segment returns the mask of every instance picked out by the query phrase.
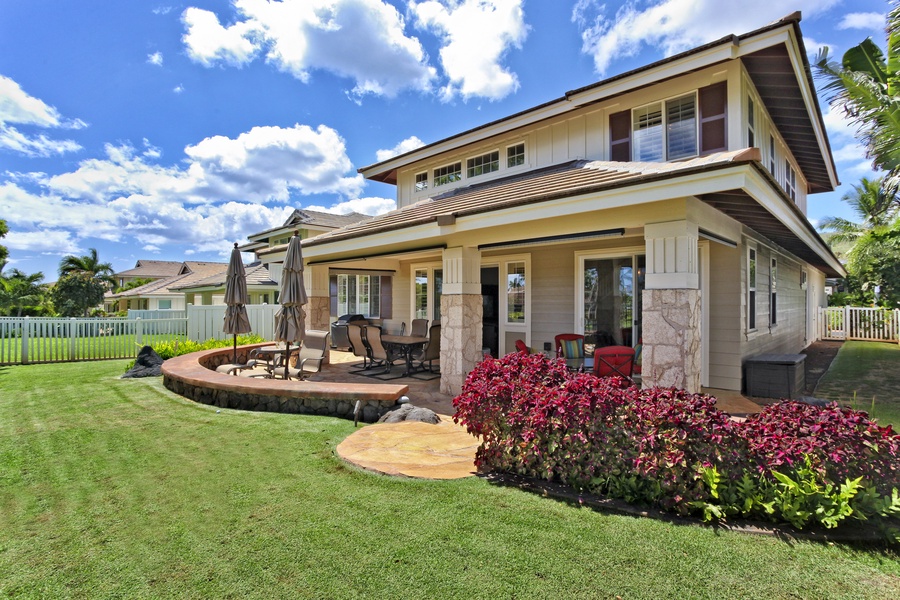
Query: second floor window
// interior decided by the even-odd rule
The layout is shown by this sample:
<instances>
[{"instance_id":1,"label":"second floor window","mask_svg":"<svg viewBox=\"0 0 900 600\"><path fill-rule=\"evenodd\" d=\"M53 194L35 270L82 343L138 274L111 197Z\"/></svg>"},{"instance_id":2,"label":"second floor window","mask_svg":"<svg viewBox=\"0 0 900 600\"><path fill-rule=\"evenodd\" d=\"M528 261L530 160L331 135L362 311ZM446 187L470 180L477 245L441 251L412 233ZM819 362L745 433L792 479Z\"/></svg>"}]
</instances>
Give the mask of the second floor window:
<instances>
[{"instance_id":1,"label":"second floor window","mask_svg":"<svg viewBox=\"0 0 900 600\"><path fill-rule=\"evenodd\" d=\"M748 97L747 107L748 111L747 117L748 129L748 147L756 147L755 138L755 106L752 97Z\"/></svg>"},{"instance_id":2,"label":"second floor window","mask_svg":"<svg viewBox=\"0 0 900 600\"><path fill-rule=\"evenodd\" d=\"M467 162L467 176L469 178L485 174L499 170L499 152L495 151L483 155L468 159Z\"/></svg>"},{"instance_id":3,"label":"second floor window","mask_svg":"<svg viewBox=\"0 0 900 600\"><path fill-rule=\"evenodd\" d=\"M796 173L787 158L785 161L785 171L784 188L786 193L792 200L796 201Z\"/></svg>"},{"instance_id":4,"label":"second floor window","mask_svg":"<svg viewBox=\"0 0 900 600\"><path fill-rule=\"evenodd\" d=\"M433 183L434 187L437 187L451 183L456 182L461 180L461 163L457 162L434 170L433 177Z\"/></svg>"},{"instance_id":5,"label":"second floor window","mask_svg":"<svg viewBox=\"0 0 900 600\"><path fill-rule=\"evenodd\" d=\"M415 179L415 191L418 192L428 189L428 176L426 172L416 174Z\"/></svg>"},{"instance_id":6,"label":"second floor window","mask_svg":"<svg viewBox=\"0 0 900 600\"><path fill-rule=\"evenodd\" d=\"M770 133L769 138L769 169L771 174L775 177L776 165L776 149L775 138Z\"/></svg>"},{"instance_id":7,"label":"second floor window","mask_svg":"<svg viewBox=\"0 0 900 600\"><path fill-rule=\"evenodd\" d=\"M632 113L633 149L633 160L657 162L678 159L697 155L697 136L696 103L694 93L682 97L634 109Z\"/></svg>"},{"instance_id":8,"label":"second floor window","mask_svg":"<svg viewBox=\"0 0 900 600\"><path fill-rule=\"evenodd\" d=\"M521 143L507 148L507 167L509 168L525 164L525 143Z\"/></svg>"}]
</instances>

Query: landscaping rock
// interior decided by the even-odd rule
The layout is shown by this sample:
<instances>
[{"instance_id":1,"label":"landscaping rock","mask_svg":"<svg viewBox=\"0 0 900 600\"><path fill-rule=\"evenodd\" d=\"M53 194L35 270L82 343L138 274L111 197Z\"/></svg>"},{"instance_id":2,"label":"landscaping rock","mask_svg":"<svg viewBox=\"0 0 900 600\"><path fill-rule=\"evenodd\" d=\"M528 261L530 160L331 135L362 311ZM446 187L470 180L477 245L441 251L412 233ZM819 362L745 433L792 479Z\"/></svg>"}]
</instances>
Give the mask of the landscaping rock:
<instances>
[{"instance_id":1,"label":"landscaping rock","mask_svg":"<svg viewBox=\"0 0 900 600\"><path fill-rule=\"evenodd\" d=\"M144 346L140 351L133 367L121 376L124 378L133 378L162 376L161 367L164 361L150 346Z\"/></svg>"},{"instance_id":2,"label":"landscaping rock","mask_svg":"<svg viewBox=\"0 0 900 600\"><path fill-rule=\"evenodd\" d=\"M417 421L432 424L438 424L441 418L432 410L425 408L417 407L411 404L403 404L398 408L390 411L378 419L378 423L395 423L405 421Z\"/></svg>"}]
</instances>

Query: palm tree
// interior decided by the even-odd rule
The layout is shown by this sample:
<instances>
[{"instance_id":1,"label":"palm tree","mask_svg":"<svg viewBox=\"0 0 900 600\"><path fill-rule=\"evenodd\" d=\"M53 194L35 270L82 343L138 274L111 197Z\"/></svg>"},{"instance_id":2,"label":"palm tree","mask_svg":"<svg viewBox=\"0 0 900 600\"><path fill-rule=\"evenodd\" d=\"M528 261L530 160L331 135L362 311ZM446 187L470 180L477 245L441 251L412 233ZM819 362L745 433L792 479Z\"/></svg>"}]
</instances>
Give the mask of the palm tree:
<instances>
[{"instance_id":1,"label":"palm tree","mask_svg":"<svg viewBox=\"0 0 900 600\"><path fill-rule=\"evenodd\" d=\"M17 269L13 269L11 274L0 277L0 310L11 315L15 309L17 318L21 316L24 309L29 306L39 305L43 298L43 291L40 285L44 275L40 272L28 275Z\"/></svg>"},{"instance_id":2,"label":"palm tree","mask_svg":"<svg viewBox=\"0 0 900 600\"><path fill-rule=\"evenodd\" d=\"M900 206L900 199L894 189L884 185L882 177L871 180L864 177L859 184L853 185L851 190L842 196L842 201L848 203L861 221L855 222L839 217L826 217L819 226L832 246L853 245L871 229L890 227L894 221Z\"/></svg>"},{"instance_id":3,"label":"palm tree","mask_svg":"<svg viewBox=\"0 0 900 600\"><path fill-rule=\"evenodd\" d=\"M892 0L893 7L888 14L886 26L887 40L887 59L879 47L869 38L845 53L840 64L830 61L827 48L820 52L814 63L819 74L826 82L823 91L828 95L831 106L842 110L857 127L860 137L875 168L889 172L884 183L896 189L900 184L900 1Z\"/></svg>"},{"instance_id":4,"label":"palm tree","mask_svg":"<svg viewBox=\"0 0 900 600\"><path fill-rule=\"evenodd\" d=\"M82 256L67 255L61 261L59 267L59 273L60 277L75 274L87 274L93 279L101 283L109 289L114 288L116 283L112 266L110 263L101 263L99 259L97 250L90 247L88 255Z\"/></svg>"}]
</instances>

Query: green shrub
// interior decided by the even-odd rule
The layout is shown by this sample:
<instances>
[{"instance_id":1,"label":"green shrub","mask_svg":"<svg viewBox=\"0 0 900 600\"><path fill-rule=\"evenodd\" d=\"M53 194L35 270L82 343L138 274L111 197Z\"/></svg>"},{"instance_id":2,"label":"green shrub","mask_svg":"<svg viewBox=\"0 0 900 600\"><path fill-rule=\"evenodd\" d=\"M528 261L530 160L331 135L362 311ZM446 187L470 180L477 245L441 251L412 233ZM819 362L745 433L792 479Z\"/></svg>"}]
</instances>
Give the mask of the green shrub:
<instances>
[{"instance_id":1,"label":"green shrub","mask_svg":"<svg viewBox=\"0 0 900 600\"><path fill-rule=\"evenodd\" d=\"M174 357L199 351L220 348L231 347L235 344L233 339L212 339L212 338L200 343L189 340L166 342L161 342L150 346L164 361ZM237 339L237 346L261 343L267 341L257 334L239 335ZM135 361L131 360L126 367L126 371L134 367Z\"/></svg>"}]
</instances>

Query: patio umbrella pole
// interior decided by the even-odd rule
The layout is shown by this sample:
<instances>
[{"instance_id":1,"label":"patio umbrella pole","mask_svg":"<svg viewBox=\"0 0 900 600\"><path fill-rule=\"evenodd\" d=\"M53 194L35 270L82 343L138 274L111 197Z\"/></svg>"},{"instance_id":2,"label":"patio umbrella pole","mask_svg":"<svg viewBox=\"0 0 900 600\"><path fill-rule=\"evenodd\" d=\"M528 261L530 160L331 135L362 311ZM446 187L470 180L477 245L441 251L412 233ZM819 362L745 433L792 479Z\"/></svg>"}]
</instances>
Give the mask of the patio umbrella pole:
<instances>
[{"instance_id":1,"label":"patio umbrella pole","mask_svg":"<svg viewBox=\"0 0 900 600\"><path fill-rule=\"evenodd\" d=\"M284 358L284 369L285 367L284 376L285 380L290 380L289 367L290 346L290 342L286 342L286 348Z\"/></svg>"}]
</instances>

